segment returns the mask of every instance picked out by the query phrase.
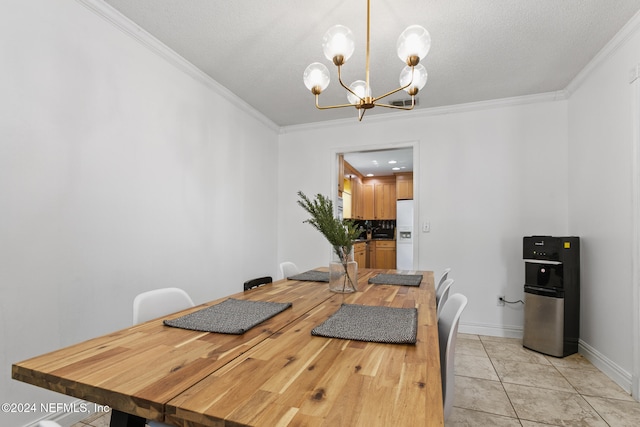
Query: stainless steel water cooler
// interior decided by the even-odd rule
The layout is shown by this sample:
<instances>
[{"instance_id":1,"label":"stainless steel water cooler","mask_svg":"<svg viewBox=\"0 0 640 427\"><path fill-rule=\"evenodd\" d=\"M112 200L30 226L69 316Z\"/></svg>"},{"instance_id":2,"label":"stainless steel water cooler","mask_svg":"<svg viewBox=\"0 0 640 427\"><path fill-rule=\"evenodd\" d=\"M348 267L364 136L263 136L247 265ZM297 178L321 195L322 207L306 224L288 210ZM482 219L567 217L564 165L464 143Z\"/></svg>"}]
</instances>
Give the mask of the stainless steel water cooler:
<instances>
[{"instance_id":1,"label":"stainless steel water cooler","mask_svg":"<svg viewBox=\"0 0 640 427\"><path fill-rule=\"evenodd\" d=\"M525 303L524 310L525 314L523 343L524 347L552 356L563 357L578 352L580 309L580 256L579 237L530 236L523 239L523 256L525 263L525 282L524 289Z\"/></svg>"}]
</instances>

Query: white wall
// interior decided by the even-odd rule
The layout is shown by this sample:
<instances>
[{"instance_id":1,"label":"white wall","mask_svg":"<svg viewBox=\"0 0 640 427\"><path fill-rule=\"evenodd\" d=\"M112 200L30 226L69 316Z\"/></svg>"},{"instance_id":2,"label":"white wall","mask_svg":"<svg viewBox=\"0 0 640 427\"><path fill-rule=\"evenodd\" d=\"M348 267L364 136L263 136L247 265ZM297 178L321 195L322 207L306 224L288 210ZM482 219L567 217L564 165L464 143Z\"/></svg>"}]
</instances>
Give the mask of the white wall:
<instances>
[{"instance_id":1,"label":"white wall","mask_svg":"<svg viewBox=\"0 0 640 427\"><path fill-rule=\"evenodd\" d=\"M296 205L296 192L332 194L333 153L392 146L396 144L416 144L419 153L415 196L420 219L431 221L431 233L418 233L419 269L434 270L437 274L447 267L452 267L452 276L455 280L453 291L463 293L470 297L470 303L463 316L461 329L482 333L516 335L522 333L523 313L521 306L496 307L496 296L501 293L514 300L523 298L524 265L522 261L522 237L531 234L564 235L567 231L567 101L520 104L500 101L494 106L465 112L460 109L439 115L394 113L388 121L371 115L360 122L335 123L331 126L289 127L280 138L279 212L279 259L292 261L306 268L328 264L329 246L320 234L302 221L306 218L304 211Z\"/></svg>"},{"instance_id":2,"label":"white wall","mask_svg":"<svg viewBox=\"0 0 640 427\"><path fill-rule=\"evenodd\" d=\"M630 72L640 61L640 34L637 30L640 21L635 19L635 33L595 66L571 96L569 104L569 216L570 232L582 237L581 304L581 342L606 365L601 367L628 389L633 366L632 343L640 338L633 336L632 239L632 143L633 133L632 110L632 87L629 83Z\"/></svg>"},{"instance_id":3,"label":"white wall","mask_svg":"<svg viewBox=\"0 0 640 427\"><path fill-rule=\"evenodd\" d=\"M80 3L66 0L4 0L0 17L0 94L0 317L0 402L63 402L66 397L9 379L11 363L130 325L132 299L139 292L163 286L181 286L199 303L242 290L242 281L254 276L276 274L276 237L277 131L174 65ZM0 425L21 426L46 414L0 414Z\"/></svg>"}]
</instances>

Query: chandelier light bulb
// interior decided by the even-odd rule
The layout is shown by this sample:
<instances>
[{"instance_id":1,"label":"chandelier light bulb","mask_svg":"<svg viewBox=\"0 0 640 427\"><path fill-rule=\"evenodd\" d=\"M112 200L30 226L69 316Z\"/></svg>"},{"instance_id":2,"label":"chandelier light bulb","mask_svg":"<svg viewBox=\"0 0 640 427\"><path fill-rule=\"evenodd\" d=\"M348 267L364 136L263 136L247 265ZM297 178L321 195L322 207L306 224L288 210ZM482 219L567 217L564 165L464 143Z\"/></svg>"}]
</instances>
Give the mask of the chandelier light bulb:
<instances>
[{"instance_id":1,"label":"chandelier light bulb","mask_svg":"<svg viewBox=\"0 0 640 427\"><path fill-rule=\"evenodd\" d=\"M412 67L408 66L404 67L400 74L400 79L399 77L401 88L410 83L412 84L403 90L411 94L412 90L416 93L423 88L426 84L428 76L426 69L422 64L415 66L412 74Z\"/></svg>"},{"instance_id":2,"label":"chandelier light bulb","mask_svg":"<svg viewBox=\"0 0 640 427\"><path fill-rule=\"evenodd\" d=\"M429 51L431 43L430 35L424 27L417 25L413 25L406 28L399 37L397 43L397 52L400 59L405 62L412 56L416 56L422 61Z\"/></svg>"},{"instance_id":3,"label":"chandelier light bulb","mask_svg":"<svg viewBox=\"0 0 640 427\"><path fill-rule=\"evenodd\" d=\"M357 80L352 83L349 87L357 96L356 96L350 92L347 92L347 97L350 104L356 105L360 104L361 100L367 97L371 97L371 90L368 86L365 81L361 80Z\"/></svg>"},{"instance_id":4,"label":"chandelier light bulb","mask_svg":"<svg viewBox=\"0 0 640 427\"><path fill-rule=\"evenodd\" d=\"M341 25L336 25L327 30L324 36L322 45L325 56L328 60L332 61L337 65L341 65L351 57L354 51L354 42L353 35L350 29ZM336 63L336 58L342 58L339 60L340 64Z\"/></svg>"},{"instance_id":5,"label":"chandelier light bulb","mask_svg":"<svg viewBox=\"0 0 640 427\"><path fill-rule=\"evenodd\" d=\"M316 62L309 65L305 70L303 76L303 80L306 87L315 94L318 94L323 91L327 88L330 82L330 77L328 68L324 64Z\"/></svg>"}]
</instances>

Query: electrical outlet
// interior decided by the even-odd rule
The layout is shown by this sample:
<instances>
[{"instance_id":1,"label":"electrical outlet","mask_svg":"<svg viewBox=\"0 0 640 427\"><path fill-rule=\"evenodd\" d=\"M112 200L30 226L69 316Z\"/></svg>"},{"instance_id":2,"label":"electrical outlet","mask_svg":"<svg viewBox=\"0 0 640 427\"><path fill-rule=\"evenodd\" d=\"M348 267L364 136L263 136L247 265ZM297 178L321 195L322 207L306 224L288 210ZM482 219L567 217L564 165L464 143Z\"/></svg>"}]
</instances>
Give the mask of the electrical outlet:
<instances>
[{"instance_id":1,"label":"electrical outlet","mask_svg":"<svg viewBox=\"0 0 640 427\"><path fill-rule=\"evenodd\" d=\"M505 300L505 296L503 295L498 295L496 300L497 306L503 306L505 305L504 298Z\"/></svg>"}]
</instances>

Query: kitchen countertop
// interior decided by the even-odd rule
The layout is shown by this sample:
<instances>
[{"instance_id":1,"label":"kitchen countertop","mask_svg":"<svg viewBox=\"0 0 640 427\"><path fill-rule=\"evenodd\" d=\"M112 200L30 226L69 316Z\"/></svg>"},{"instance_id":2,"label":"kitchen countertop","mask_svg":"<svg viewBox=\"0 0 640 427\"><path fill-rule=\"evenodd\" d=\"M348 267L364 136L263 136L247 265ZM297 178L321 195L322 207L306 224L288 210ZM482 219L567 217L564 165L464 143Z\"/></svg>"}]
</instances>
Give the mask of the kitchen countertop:
<instances>
[{"instance_id":1,"label":"kitchen countertop","mask_svg":"<svg viewBox=\"0 0 640 427\"><path fill-rule=\"evenodd\" d=\"M354 243L365 243L371 241L394 241L397 239L391 238L373 238L371 239L358 239L354 240Z\"/></svg>"}]
</instances>

